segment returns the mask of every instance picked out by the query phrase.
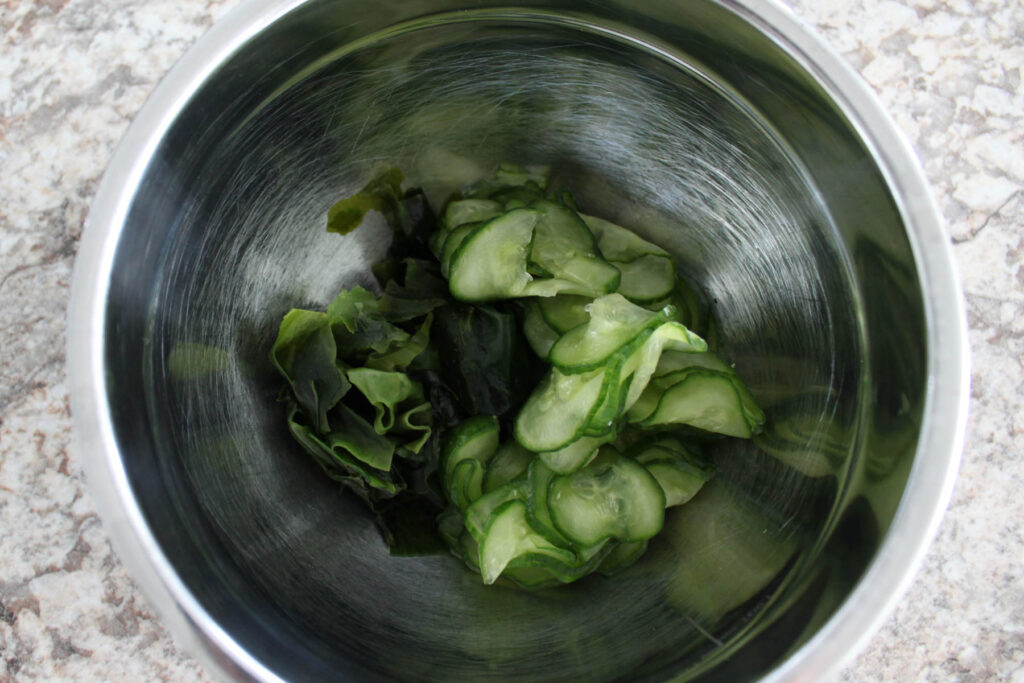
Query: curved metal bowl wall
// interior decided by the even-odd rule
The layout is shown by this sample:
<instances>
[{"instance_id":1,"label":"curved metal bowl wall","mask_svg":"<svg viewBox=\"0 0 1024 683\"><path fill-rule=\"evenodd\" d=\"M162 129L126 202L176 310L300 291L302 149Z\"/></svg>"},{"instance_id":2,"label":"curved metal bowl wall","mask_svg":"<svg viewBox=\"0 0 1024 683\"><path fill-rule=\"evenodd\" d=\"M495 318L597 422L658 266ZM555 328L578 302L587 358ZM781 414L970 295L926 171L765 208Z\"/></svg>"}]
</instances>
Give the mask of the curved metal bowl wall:
<instances>
[{"instance_id":1,"label":"curved metal bowl wall","mask_svg":"<svg viewBox=\"0 0 1024 683\"><path fill-rule=\"evenodd\" d=\"M925 305L911 245L883 174L839 109L790 57L736 14L712 3L652 3L642 14L623 3L546 3L545 9L504 10L483 2L461 13L432 2L314 3L299 6L246 43L194 93L146 163L118 238L105 301L105 374L112 425L132 495L166 558L200 607L270 674L293 680L390 675L453 680L662 678L670 674L755 676L769 671L817 631L850 593L882 541L903 493L920 432L928 374ZM757 442L723 442L713 453L719 474L711 493L739 501L755 515L721 521L724 537L754 523L779 542L774 575L724 615L689 611L666 597L687 553L670 539L656 541L644 561L616 580L595 579L538 595L484 586L450 557L390 558L366 512L318 472L289 438L275 400L278 384L265 358L282 314L292 306L323 306L343 286L372 284L369 267L386 249L387 232L377 223L341 237L323 232L326 208L363 183L377 163L394 164L436 196L463 171L454 154L485 167L504 160L550 164L570 178L581 207L627 225L672 251L680 268L704 286L720 324L723 349L769 414L769 432ZM743 592L744 572L722 566L719 590Z\"/></svg>"}]
</instances>

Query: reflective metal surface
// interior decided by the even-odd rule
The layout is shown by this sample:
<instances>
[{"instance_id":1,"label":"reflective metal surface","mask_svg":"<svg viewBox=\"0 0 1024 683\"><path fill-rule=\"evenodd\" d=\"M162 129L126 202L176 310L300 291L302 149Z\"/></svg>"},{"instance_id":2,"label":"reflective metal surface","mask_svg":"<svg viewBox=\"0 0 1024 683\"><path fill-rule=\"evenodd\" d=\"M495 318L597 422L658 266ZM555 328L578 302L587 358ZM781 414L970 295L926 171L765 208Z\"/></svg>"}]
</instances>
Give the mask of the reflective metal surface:
<instances>
[{"instance_id":1,"label":"reflective metal surface","mask_svg":"<svg viewBox=\"0 0 1024 683\"><path fill-rule=\"evenodd\" d=\"M967 385L966 324L951 258L919 168L863 84L782 9L771 2L522 2L514 11L492 1L311 2L249 2L220 24L174 69L135 120L95 199L76 269L70 333L73 409L91 483L115 543L151 601L178 637L227 677L298 680L400 678L413 680L816 679L839 665L872 632L914 573L949 496L962 439ZM476 171L504 160L550 164L568 179L585 210L621 222L669 249L711 297L727 355L768 412L768 430L753 442L723 442L714 454L719 478L698 500L675 513L645 559L615 580L597 579L538 594L483 587L451 557L390 558L364 509L319 474L287 436L266 355L282 314L292 306L323 306L342 286L371 283L369 267L387 245L380 225L365 226L344 238L323 232L326 208L362 184L377 162L396 164L436 199Z\"/></svg>"}]
</instances>

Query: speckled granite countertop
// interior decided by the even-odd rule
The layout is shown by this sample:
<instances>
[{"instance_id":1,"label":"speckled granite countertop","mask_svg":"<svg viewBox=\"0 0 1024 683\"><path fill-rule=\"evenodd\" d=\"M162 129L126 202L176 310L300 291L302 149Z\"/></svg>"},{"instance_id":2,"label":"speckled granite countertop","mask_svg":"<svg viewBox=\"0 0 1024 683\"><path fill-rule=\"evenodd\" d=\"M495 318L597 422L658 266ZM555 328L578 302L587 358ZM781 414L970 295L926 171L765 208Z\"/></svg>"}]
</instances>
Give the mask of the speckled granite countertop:
<instances>
[{"instance_id":1,"label":"speckled granite countertop","mask_svg":"<svg viewBox=\"0 0 1024 683\"><path fill-rule=\"evenodd\" d=\"M148 94L172 63L237 0L0 0L0 499L0 680L203 680L209 676L164 632L114 555L84 485L81 464L71 442L64 354L65 311L73 257L88 205L113 148ZM974 358L972 416L960 479L950 508L921 574L868 648L843 673L844 680L1024 680L1024 371L1024 4L1019 0L794 0L793 9L827 38L875 89L919 153L945 215L966 290Z\"/></svg>"}]
</instances>

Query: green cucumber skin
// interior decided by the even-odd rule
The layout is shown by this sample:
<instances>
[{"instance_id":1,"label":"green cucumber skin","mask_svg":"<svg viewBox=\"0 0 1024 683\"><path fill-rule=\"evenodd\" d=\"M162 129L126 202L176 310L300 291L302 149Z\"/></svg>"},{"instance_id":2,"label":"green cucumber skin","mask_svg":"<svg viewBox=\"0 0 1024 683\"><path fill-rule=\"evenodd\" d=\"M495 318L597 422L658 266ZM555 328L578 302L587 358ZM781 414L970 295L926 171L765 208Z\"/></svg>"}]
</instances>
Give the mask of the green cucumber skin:
<instances>
[{"instance_id":1,"label":"green cucumber skin","mask_svg":"<svg viewBox=\"0 0 1024 683\"><path fill-rule=\"evenodd\" d=\"M742 393L746 388L738 386L728 374L696 367L666 376L670 378L681 377L674 383L668 384L662 392L652 413L634 422L641 428L654 428L666 425L679 424L689 425L702 430L739 438L749 438L760 430L763 422L763 413L749 415L749 409L744 407ZM719 406L714 406L708 402L713 397L718 399ZM714 388L715 394L709 393Z\"/></svg>"},{"instance_id":2,"label":"green cucumber skin","mask_svg":"<svg viewBox=\"0 0 1024 683\"><path fill-rule=\"evenodd\" d=\"M473 502L482 492L483 471L490 457L496 452L498 445L499 423L495 416L477 416L463 422L446 433L441 448L440 468L444 486L450 501L462 508ZM472 482L472 491L465 488ZM463 481L463 477L469 477L470 481ZM465 474L459 477L460 468Z\"/></svg>"},{"instance_id":3,"label":"green cucumber skin","mask_svg":"<svg viewBox=\"0 0 1024 683\"><path fill-rule=\"evenodd\" d=\"M499 216L479 226L463 239L451 257L449 268L449 285L452 296L461 301L477 303L520 296L533 278L526 271L527 255L539 214L531 209L515 209Z\"/></svg>"},{"instance_id":4,"label":"green cucumber skin","mask_svg":"<svg viewBox=\"0 0 1024 683\"><path fill-rule=\"evenodd\" d=\"M645 468L632 460L616 454L605 457L599 457L588 466L572 474L555 477L550 483L548 492L549 506L553 523L562 534L576 544L588 547L607 540L626 542L645 541L657 534L664 522L665 497L660 485ZM613 514L606 514L606 520L580 519L587 491L591 492L591 514L615 510ZM628 506L625 516L622 511L624 505Z\"/></svg>"}]
</instances>

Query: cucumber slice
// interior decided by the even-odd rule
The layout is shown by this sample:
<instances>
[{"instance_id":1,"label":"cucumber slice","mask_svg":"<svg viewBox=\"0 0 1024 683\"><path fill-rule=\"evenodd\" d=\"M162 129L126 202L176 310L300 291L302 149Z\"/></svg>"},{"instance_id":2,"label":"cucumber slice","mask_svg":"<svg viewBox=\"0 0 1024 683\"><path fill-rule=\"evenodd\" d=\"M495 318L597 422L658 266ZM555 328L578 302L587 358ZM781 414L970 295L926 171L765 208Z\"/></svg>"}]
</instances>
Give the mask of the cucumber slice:
<instances>
[{"instance_id":1,"label":"cucumber slice","mask_svg":"<svg viewBox=\"0 0 1024 683\"><path fill-rule=\"evenodd\" d=\"M547 184L549 169L543 166L521 166L502 162L490 178L484 179L467 191L466 196L476 198L485 198L490 197L494 194L514 187L533 186L543 191Z\"/></svg>"},{"instance_id":2,"label":"cucumber slice","mask_svg":"<svg viewBox=\"0 0 1024 683\"><path fill-rule=\"evenodd\" d=\"M647 463L645 467L658 483L664 492L666 508L684 504L693 498L696 494L711 477L710 472L694 467L680 457L671 457Z\"/></svg>"},{"instance_id":3,"label":"cucumber slice","mask_svg":"<svg viewBox=\"0 0 1024 683\"><path fill-rule=\"evenodd\" d=\"M604 365L613 354L632 342L640 335L667 320L667 315L662 312L655 313L634 305L618 293L596 298L590 306L590 319L588 323L577 327L562 335L552 348L548 356L551 363L564 373L587 371Z\"/></svg>"},{"instance_id":4,"label":"cucumber slice","mask_svg":"<svg viewBox=\"0 0 1024 683\"><path fill-rule=\"evenodd\" d=\"M527 480L527 498L529 519L536 530L547 538L551 543L563 547L570 547L570 542L555 527L552 521L548 504L549 488L552 480L559 475L544 464L541 459L535 458L531 463L528 469Z\"/></svg>"},{"instance_id":5,"label":"cucumber slice","mask_svg":"<svg viewBox=\"0 0 1024 683\"><path fill-rule=\"evenodd\" d=\"M482 224L477 222L472 222L461 225L450 231L445 233L443 240L440 244L439 254L439 258L442 274L447 277L449 273L452 258L467 236L477 229Z\"/></svg>"},{"instance_id":6,"label":"cucumber slice","mask_svg":"<svg viewBox=\"0 0 1024 683\"><path fill-rule=\"evenodd\" d=\"M508 579L521 586L528 588L535 588L570 583L595 571L614 546L614 543L605 543L576 553L577 557L573 563L566 563L555 558L534 556L530 558L524 558L522 566L517 560L505 568L502 577Z\"/></svg>"},{"instance_id":7,"label":"cucumber slice","mask_svg":"<svg viewBox=\"0 0 1024 683\"><path fill-rule=\"evenodd\" d=\"M734 368L712 352L694 352L666 351L660 356L654 376L665 376L692 367L701 367L725 373L732 373Z\"/></svg>"},{"instance_id":8,"label":"cucumber slice","mask_svg":"<svg viewBox=\"0 0 1024 683\"><path fill-rule=\"evenodd\" d=\"M578 214L562 204L551 200L541 199L533 203L532 208L540 213L537 229L538 236L544 243L535 246L535 253L531 254L531 260L552 273L557 273L557 269L549 267L544 263L551 263L557 266L579 254L596 256L597 244L595 238Z\"/></svg>"},{"instance_id":9,"label":"cucumber slice","mask_svg":"<svg viewBox=\"0 0 1024 683\"><path fill-rule=\"evenodd\" d=\"M648 470L655 477L665 494L667 507L679 505L689 501L713 475L713 470L707 462L695 456L675 437L667 436L639 444L628 454Z\"/></svg>"},{"instance_id":10,"label":"cucumber slice","mask_svg":"<svg viewBox=\"0 0 1024 683\"><path fill-rule=\"evenodd\" d=\"M673 304L677 308L679 321L709 341L709 347L714 348L713 337L716 333L716 324L708 304L697 288L677 273L675 288L670 298Z\"/></svg>"},{"instance_id":11,"label":"cucumber slice","mask_svg":"<svg viewBox=\"0 0 1024 683\"><path fill-rule=\"evenodd\" d=\"M607 575L613 575L633 564L644 554L647 548L648 541L638 541L626 543L618 543L614 547L603 559L597 569L598 572Z\"/></svg>"},{"instance_id":12,"label":"cucumber slice","mask_svg":"<svg viewBox=\"0 0 1024 683\"><path fill-rule=\"evenodd\" d=\"M482 543L495 512L500 506L511 500L527 500L528 486L525 479L514 483L509 483L481 496L465 509L464 516L464 527L474 538L478 543Z\"/></svg>"},{"instance_id":13,"label":"cucumber slice","mask_svg":"<svg viewBox=\"0 0 1024 683\"><path fill-rule=\"evenodd\" d=\"M428 243L429 249L434 256L440 260L443 249L443 245L448 235L448 231L442 229L438 229L429 236Z\"/></svg>"},{"instance_id":14,"label":"cucumber slice","mask_svg":"<svg viewBox=\"0 0 1024 683\"><path fill-rule=\"evenodd\" d=\"M481 497L483 476L487 464L498 448L499 426L497 418L493 416L478 416L462 422L447 433L441 450L441 471L443 475L443 484L450 501L461 506Z\"/></svg>"},{"instance_id":15,"label":"cucumber slice","mask_svg":"<svg viewBox=\"0 0 1024 683\"><path fill-rule=\"evenodd\" d=\"M490 199L463 199L450 202L445 211L443 223L446 230L450 231L464 224L488 221L503 213L504 209L501 203Z\"/></svg>"},{"instance_id":16,"label":"cucumber slice","mask_svg":"<svg viewBox=\"0 0 1024 683\"><path fill-rule=\"evenodd\" d=\"M627 262L609 261L620 271L620 281L617 291L631 301L640 304L655 302L664 299L672 292L675 285L675 267L669 257L648 254Z\"/></svg>"},{"instance_id":17,"label":"cucumber slice","mask_svg":"<svg viewBox=\"0 0 1024 683\"><path fill-rule=\"evenodd\" d=\"M754 433L758 433L765 420L764 413L755 400L746 386L732 367L710 352L702 354L683 353L681 358L672 353L664 365L665 374L662 374L660 368L656 375L664 377L666 382L674 382L673 377L681 378L687 367L704 368L726 375L732 382L740 402L740 406ZM677 364L682 366L680 370L672 372L671 367ZM689 366L683 365L685 360L691 361Z\"/></svg>"},{"instance_id":18,"label":"cucumber slice","mask_svg":"<svg viewBox=\"0 0 1024 683\"><path fill-rule=\"evenodd\" d=\"M711 353L704 351L698 346L689 351L681 350L685 344L680 337L670 344L676 348L662 351L653 374L653 381L649 378L641 387L638 381L639 392L631 392L626 410L630 413L630 421L639 422L651 415L657 406L664 391L681 379L686 371L695 368L703 368L735 377L733 369ZM649 347L648 355L641 364L641 372L646 372L650 370L649 360L654 355ZM677 329L665 331L671 334L679 333ZM650 383L655 385L648 390ZM693 334L694 339L700 339Z\"/></svg>"},{"instance_id":19,"label":"cucumber slice","mask_svg":"<svg viewBox=\"0 0 1024 683\"><path fill-rule=\"evenodd\" d=\"M606 365L608 367L604 402L595 412L584 434L591 436L599 436L614 432L616 422L639 398L647 385L658 361L659 356L666 345L684 345L695 344L702 341L676 322L668 322L654 329L643 332L629 344L616 352L617 360L609 360Z\"/></svg>"},{"instance_id":20,"label":"cucumber slice","mask_svg":"<svg viewBox=\"0 0 1024 683\"><path fill-rule=\"evenodd\" d=\"M479 572L479 558L480 552L478 543L468 531L463 530L459 538L459 544L458 555L463 558L467 565L471 567L475 572Z\"/></svg>"},{"instance_id":21,"label":"cucumber slice","mask_svg":"<svg viewBox=\"0 0 1024 683\"><path fill-rule=\"evenodd\" d=\"M553 368L539 386L527 400L516 419L514 428L516 440L526 449L536 452L552 451L561 449L580 437L587 426L593 412L602 400L605 387L605 369L571 375L566 375Z\"/></svg>"},{"instance_id":22,"label":"cucumber slice","mask_svg":"<svg viewBox=\"0 0 1024 683\"><path fill-rule=\"evenodd\" d=\"M534 230L540 214L528 209L516 209L491 220L478 227L464 239L451 258L448 275L451 293L456 298L463 301L476 302L520 296L532 278L526 271L526 260Z\"/></svg>"},{"instance_id":23,"label":"cucumber slice","mask_svg":"<svg viewBox=\"0 0 1024 683\"><path fill-rule=\"evenodd\" d=\"M586 307L594 301L589 297L574 295L559 295L539 300L538 305L546 323L560 334L586 323L590 320L590 314Z\"/></svg>"},{"instance_id":24,"label":"cucumber slice","mask_svg":"<svg viewBox=\"0 0 1024 683\"><path fill-rule=\"evenodd\" d=\"M581 290L579 285L575 283L565 279L551 277L549 278L538 278L529 283L520 296L551 297L561 294L571 295L578 294Z\"/></svg>"},{"instance_id":25,"label":"cucumber slice","mask_svg":"<svg viewBox=\"0 0 1024 683\"><path fill-rule=\"evenodd\" d=\"M464 510L483 495L482 485L485 469L478 460L468 459L456 464L447 483L448 500L461 510Z\"/></svg>"},{"instance_id":26,"label":"cucumber slice","mask_svg":"<svg viewBox=\"0 0 1024 683\"><path fill-rule=\"evenodd\" d=\"M701 351L707 347L702 340L676 321L669 321L660 325L647 337L640 336L641 344L632 346L628 356L623 360L622 377L629 380L628 391L622 399L621 411L626 411L639 399L657 369L661 357L666 349L679 349L696 351Z\"/></svg>"},{"instance_id":27,"label":"cucumber slice","mask_svg":"<svg viewBox=\"0 0 1024 683\"><path fill-rule=\"evenodd\" d=\"M594 545L606 539L616 539L628 542L646 540L656 535L663 525L665 502L664 493L652 475L641 465L612 451L608 458L603 451L594 462L572 474L556 477L549 486L548 504L555 527L575 543L586 546Z\"/></svg>"},{"instance_id":28,"label":"cucumber slice","mask_svg":"<svg viewBox=\"0 0 1024 683\"><path fill-rule=\"evenodd\" d=\"M534 352L542 359L546 360L551 348L558 339L558 332L551 328L545 321L536 301L531 300L526 302L524 308L523 331L528 343Z\"/></svg>"},{"instance_id":29,"label":"cucumber slice","mask_svg":"<svg viewBox=\"0 0 1024 683\"><path fill-rule=\"evenodd\" d=\"M521 567L506 567L501 577L510 581L521 588L529 590L535 590L554 586L560 583L546 567L538 567L525 566Z\"/></svg>"},{"instance_id":30,"label":"cucumber slice","mask_svg":"<svg viewBox=\"0 0 1024 683\"><path fill-rule=\"evenodd\" d=\"M692 464L695 468L712 472L711 466L697 445L685 442L675 435L668 433L648 435L633 444L626 454L642 464L644 464L668 457L680 457Z\"/></svg>"},{"instance_id":31,"label":"cucumber slice","mask_svg":"<svg viewBox=\"0 0 1024 683\"><path fill-rule=\"evenodd\" d=\"M623 372L623 362L621 356L607 366L605 384L602 390L603 399L593 412L584 431L584 435L590 437L600 437L609 436L612 440L615 436L616 424L624 411L625 399L633 378Z\"/></svg>"},{"instance_id":32,"label":"cucumber slice","mask_svg":"<svg viewBox=\"0 0 1024 683\"><path fill-rule=\"evenodd\" d=\"M514 208L527 207L544 196L544 192L542 188L534 182L527 182L526 184L516 187L511 187L496 191L491 195L491 199L501 203L507 211Z\"/></svg>"},{"instance_id":33,"label":"cucumber slice","mask_svg":"<svg viewBox=\"0 0 1024 683\"><path fill-rule=\"evenodd\" d=\"M620 278L618 270L603 260L597 252L597 245L591 232L575 212L561 204L548 200L538 200L530 206L540 213L529 260L552 274L555 278L574 283L573 291L562 290L566 293L596 296L613 291L618 286Z\"/></svg>"},{"instance_id":34,"label":"cucumber slice","mask_svg":"<svg viewBox=\"0 0 1024 683\"><path fill-rule=\"evenodd\" d=\"M489 462L483 484L483 493L488 493L525 475L529 465L535 457L533 453L525 449L512 439L502 443Z\"/></svg>"},{"instance_id":35,"label":"cucumber slice","mask_svg":"<svg viewBox=\"0 0 1024 683\"><path fill-rule=\"evenodd\" d=\"M457 550L459 546L459 538L464 530L463 517L461 511L455 507L450 505L441 512L436 519L437 530L439 535L453 551Z\"/></svg>"},{"instance_id":36,"label":"cucumber slice","mask_svg":"<svg viewBox=\"0 0 1024 683\"><path fill-rule=\"evenodd\" d=\"M479 556L478 544L464 527L462 511L454 506L449 506L437 517L437 525L438 533L448 546L451 553L463 561L474 571L479 572L478 560Z\"/></svg>"},{"instance_id":37,"label":"cucumber slice","mask_svg":"<svg viewBox=\"0 0 1024 683\"><path fill-rule=\"evenodd\" d=\"M600 446L614 439L614 431L603 436L597 437L584 436L574 441L564 448L554 451L538 453L537 457L552 471L559 474L569 474L586 465L596 454Z\"/></svg>"},{"instance_id":38,"label":"cucumber slice","mask_svg":"<svg viewBox=\"0 0 1024 683\"><path fill-rule=\"evenodd\" d=\"M629 420L644 428L673 424L685 424L707 431L746 439L759 430L764 419L759 407L756 413L750 415L756 404L744 405L745 401L741 396L741 383L734 382L733 377L726 374L700 368L693 368L668 375L652 382L644 393L652 391L651 398L647 400L642 396L629 412ZM656 403L654 409L644 416L652 402Z\"/></svg>"},{"instance_id":39,"label":"cucumber slice","mask_svg":"<svg viewBox=\"0 0 1024 683\"><path fill-rule=\"evenodd\" d=\"M575 555L570 551L556 546L531 528L528 521L526 504L519 500L511 500L499 507L492 516L491 521L479 550L479 560L480 570L484 583L489 585L495 582L508 565L515 562L520 566L544 566L545 560L572 566L575 562Z\"/></svg>"},{"instance_id":40,"label":"cucumber slice","mask_svg":"<svg viewBox=\"0 0 1024 683\"><path fill-rule=\"evenodd\" d=\"M605 259L609 261L627 262L632 261L642 256L650 255L670 257L667 251L643 239L632 231L598 217L580 214L580 217L596 238L599 250Z\"/></svg>"}]
</instances>

